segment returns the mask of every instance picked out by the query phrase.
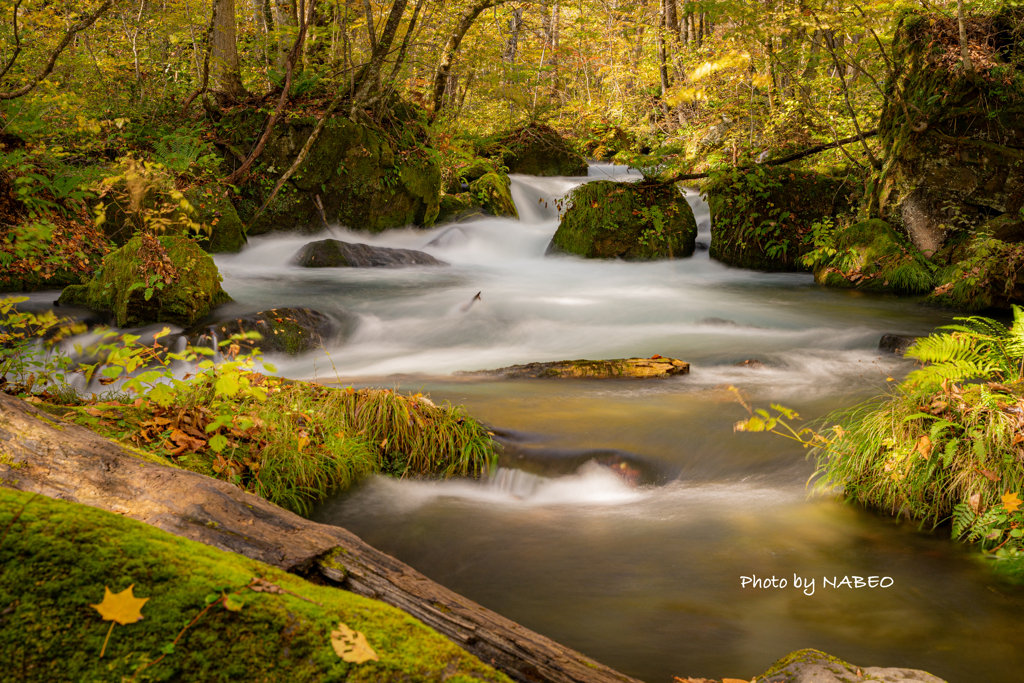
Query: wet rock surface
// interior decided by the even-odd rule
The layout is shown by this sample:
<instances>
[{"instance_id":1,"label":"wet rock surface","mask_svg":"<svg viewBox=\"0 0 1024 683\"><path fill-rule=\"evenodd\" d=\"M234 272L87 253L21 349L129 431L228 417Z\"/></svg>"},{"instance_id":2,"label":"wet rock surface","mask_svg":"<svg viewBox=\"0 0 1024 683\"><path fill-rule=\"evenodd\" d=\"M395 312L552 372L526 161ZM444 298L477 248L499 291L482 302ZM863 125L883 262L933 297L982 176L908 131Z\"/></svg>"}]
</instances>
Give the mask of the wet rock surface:
<instances>
[{"instance_id":1,"label":"wet rock surface","mask_svg":"<svg viewBox=\"0 0 1024 683\"><path fill-rule=\"evenodd\" d=\"M296 265L309 268L342 267L368 268L373 267L398 267L424 265L437 266L449 265L421 251L414 250L379 247L358 243L352 243L331 239L308 243L296 254L293 260Z\"/></svg>"},{"instance_id":2,"label":"wet rock surface","mask_svg":"<svg viewBox=\"0 0 1024 683\"><path fill-rule=\"evenodd\" d=\"M322 347L324 343L342 337L356 325L354 316L336 320L318 311L303 307L290 308L278 308L237 315L230 318L197 325L182 334L194 346L210 347L236 334L255 332L261 335L262 339L237 341L241 350L250 351L257 348L266 353L274 352L294 355Z\"/></svg>"},{"instance_id":3,"label":"wet rock surface","mask_svg":"<svg viewBox=\"0 0 1024 683\"><path fill-rule=\"evenodd\" d=\"M942 679L923 671L913 669L874 667L858 667L814 649L806 649L792 653L775 663L767 673L754 679L758 683L865 683L869 682L886 683L946 683Z\"/></svg>"},{"instance_id":4,"label":"wet rock surface","mask_svg":"<svg viewBox=\"0 0 1024 683\"><path fill-rule=\"evenodd\" d=\"M916 341L919 337L915 336L887 333L881 337L878 348L880 350L902 356Z\"/></svg>"},{"instance_id":5,"label":"wet rock surface","mask_svg":"<svg viewBox=\"0 0 1024 683\"><path fill-rule=\"evenodd\" d=\"M460 376L470 376L491 377L508 379L537 378L636 379L649 379L664 378L689 373L690 364L681 360L657 356L650 358L638 358L603 360L575 360L531 363L484 371L455 373Z\"/></svg>"}]
</instances>

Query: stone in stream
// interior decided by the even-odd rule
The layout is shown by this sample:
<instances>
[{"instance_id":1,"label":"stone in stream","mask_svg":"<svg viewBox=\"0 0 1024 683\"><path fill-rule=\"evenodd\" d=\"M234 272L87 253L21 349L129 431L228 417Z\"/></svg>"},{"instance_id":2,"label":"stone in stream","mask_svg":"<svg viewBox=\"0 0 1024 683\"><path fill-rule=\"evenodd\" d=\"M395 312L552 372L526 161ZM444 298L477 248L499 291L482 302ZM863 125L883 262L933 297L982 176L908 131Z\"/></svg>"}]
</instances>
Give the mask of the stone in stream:
<instances>
[{"instance_id":1,"label":"stone in stream","mask_svg":"<svg viewBox=\"0 0 1024 683\"><path fill-rule=\"evenodd\" d=\"M814 649L805 649L794 652L779 660L764 674L754 679L759 683L947 683L941 679L929 673L915 669L872 667L859 667Z\"/></svg>"},{"instance_id":2,"label":"stone in stream","mask_svg":"<svg viewBox=\"0 0 1024 683\"><path fill-rule=\"evenodd\" d=\"M767 367L764 363L757 359L748 359L734 364L734 367L740 367L755 370L765 369Z\"/></svg>"},{"instance_id":3,"label":"stone in stream","mask_svg":"<svg viewBox=\"0 0 1024 683\"><path fill-rule=\"evenodd\" d=\"M917 336L893 334L889 333L883 335L880 340L878 348L883 351L889 352L901 356L915 343L918 338Z\"/></svg>"},{"instance_id":4,"label":"stone in stream","mask_svg":"<svg viewBox=\"0 0 1024 683\"><path fill-rule=\"evenodd\" d=\"M357 268L380 267L397 267L421 265L444 266L448 264L420 251L404 249L377 247L359 243L352 243L331 239L308 243L293 257L293 262L299 266L311 268L336 267L353 267Z\"/></svg>"},{"instance_id":5,"label":"stone in stream","mask_svg":"<svg viewBox=\"0 0 1024 683\"><path fill-rule=\"evenodd\" d=\"M689 373L689 363L676 359L655 356L650 358L639 358L600 360L572 360L552 362L542 362L511 366L493 370L455 373L460 376L484 376L508 379L533 378L541 378L634 379L658 379Z\"/></svg>"},{"instance_id":6,"label":"stone in stream","mask_svg":"<svg viewBox=\"0 0 1024 683\"><path fill-rule=\"evenodd\" d=\"M211 346L216 342L224 341L234 334L257 332L263 338L259 340L245 340L237 342L244 352L257 348L264 352L274 352L294 355L322 347L325 341L342 335L356 323L348 318L338 322L318 311L301 307L291 308L277 308L235 316L212 323L198 325L184 332L183 336L194 346Z\"/></svg>"}]
</instances>

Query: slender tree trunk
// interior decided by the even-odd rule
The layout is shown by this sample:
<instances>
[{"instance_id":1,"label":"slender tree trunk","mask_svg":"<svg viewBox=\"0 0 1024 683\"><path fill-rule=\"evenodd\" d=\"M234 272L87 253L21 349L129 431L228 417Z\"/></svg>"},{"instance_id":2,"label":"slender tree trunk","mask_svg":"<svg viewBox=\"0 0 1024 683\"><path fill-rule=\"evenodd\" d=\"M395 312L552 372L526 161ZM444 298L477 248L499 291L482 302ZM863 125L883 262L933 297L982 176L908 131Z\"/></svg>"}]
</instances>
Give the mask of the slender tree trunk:
<instances>
[{"instance_id":1,"label":"slender tree trunk","mask_svg":"<svg viewBox=\"0 0 1024 683\"><path fill-rule=\"evenodd\" d=\"M370 45L371 54L376 53L377 49L376 30L375 30L372 6L370 0L364 0L364 12L367 23L368 40Z\"/></svg>"},{"instance_id":2,"label":"slender tree trunk","mask_svg":"<svg viewBox=\"0 0 1024 683\"><path fill-rule=\"evenodd\" d=\"M662 104L662 108L667 111L667 105L665 100L669 87L667 57L666 51L665 36L667 25L667 0L661 0L659 11L658 41L659 69Z\"/></svg>"},{"instance_id":3,"label":"slender tree trunk","mask_svg":"<svg viewBox=\"0 0 1024 683\"><path fill-rule=\"evenodd\" d=\"M432 99L434 117L438 114L444 105L444 97L447 82L455 56L464 37L473 24L480 13L489 8L502 4L508 0L477 0L477 2L466 9L460 17L455 29L449 37L443 49L435 71L434 80L434 89Z\"/></svg>"},{"instance_id":4,"label":"slender tree trunk","mask_svg":"<svg viewBox=\"0 0 1024 683\"><path fill-rule=\"evenodd\" d=\"M963 0L957 0L957 13L959 33L959 39L962 56L964 73L969 75L973 73L973 67L971 62L964 18L964 13Z\"/></svg>"},{"instance_id":5,"label":"slender tree trunk","mask_svg":"<svg viewBox=\"0 0 1024 683\"><path fill-rule=\"evenodd\" d=\"M409 0L394 0L389 16L371 59L358 84L349 114L354 117L359 109L376 100L379 95L380 76L384 61L389 53L406 7Z\"/></svg>"},{"instance_id":6,"label":"slender tree trunk","mask_svg":"<svg viewBox=\"0 0 1024 683\"><path fill-rule=\"evenodd\" d=\"M293 40L291 33L296 24L289 0L269 0L272 4L272 10L277 46L277 56L275 62L276 68L280 70L284 69Z\"/></svg>"},{"instance_id":7,"label":"slender tree trunk","mask_svg":"<svg viewBox=\"0 0 1024 683\"><path fill-rule=\"evenodd\" d=\"M211 70L213 89L221 96L230 101L239 99L246 94L242 83L237 52L235 6L234 0L216 0L214 8L214 27L212 39Z\"/></svg>"}]
</instances>

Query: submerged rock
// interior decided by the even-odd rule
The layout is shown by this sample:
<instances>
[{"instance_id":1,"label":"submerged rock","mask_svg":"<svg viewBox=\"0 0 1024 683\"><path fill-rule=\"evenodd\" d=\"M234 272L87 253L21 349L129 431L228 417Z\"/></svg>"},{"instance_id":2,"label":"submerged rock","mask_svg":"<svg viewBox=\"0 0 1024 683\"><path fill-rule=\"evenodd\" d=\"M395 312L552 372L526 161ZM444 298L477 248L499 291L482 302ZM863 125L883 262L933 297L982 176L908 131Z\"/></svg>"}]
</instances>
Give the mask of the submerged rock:
<instances>
[{"instance_id":1,"label":"submerged rock","mask_svg":"<svg viewBox=\"0 0 1024 683\"><path fill-rule=\"evenodd\" d=\"M708 182L704 189L711 212L712 224L711 258L731 266L766 271L802 272L810 270L800 258L811 249L808 237L815 222L834 217L852 206L855 187L846 179L782 166L769 168L757 166L725 173Z\"/></svg>"},{"instance_id":2,"label":"submerged rock","mask_svg":"<svg viewBox=\"0 0 1024 683\"><path fill-rule=\"evenodd\" d=\"M586 176L588 172L588 164L582 156L571 149L559 133L552 128L542 124L533 124L516 129L504 135L494 144L485 149L484 153L495 158L512 173L540 176Z\"/></svg>"},{"instance_id":3,"label":"submerged rock","mask_svg":"<svg viewBox=\"0 0 1024 683\"><path fill-rule=\"evenodd\" d=\"M815 281L822 285L840 288L854 288L863 290L913 294L927 292L934 287L933 268L921 252L882 220L872 219L859 222L836 234L834 245L837 253L827 261L818 264L814 271Z\"/></svg>"},{"instance_id":4,"label":"submerged rock","mask_svg":"<svg viewBox=\"0 0 1024 683\"><path fill-rule=\"evenodd\" d=\"M859 667L811 648L794 652L779 660L764 674L755 678L758 683L865 683L869 682L884 683L946 683L942 679L923 671L911 669L875 667Z\"/></svg>"},{"instance_id":5,"label":"submerged rock","mask_svg":"<svg viewBox=\"0 0 1024 683\"><path fill-rule=\"evenodd\" d=\"M397 267L421 265L442 266L450 265L423 252L415 250L379 247L358 243L352 243L331 239L327 239L306 244L293 258L293 262L299 266L311 268L342 267L366 268L373 267Z\"/></svg>"},{"instance_id":6,"label":"submerged rock","mask_svg":"<svg viewBox=\"0 0 1024 683\"><path fill-rule=\"evenodd\" d=\"M75 305L114 314L118 327L135 327L150 323L169 322L188 327L209 314L213 306L232 300L220 286L221 277L212 259L193 240L178 236L153 237L144 234L133 237L121 248L107 255L90 283L66 287L57 302L62 305Z\"/></svg>"},{"instance_id":7,"label":"submerged rock","mask_svg":"<svg viewBox=\"0 0 1024 683\"><path fill-rule=\"evenodd\" d=\"M889 352L901 356L915 343L918 337L916 336L887 333L881 337L878 348L883 351Z\"/></svg>"},{"instance_id":8,"label":"submerged rock","mask_svg":"<svg viewBox=\"0 0 1024 683\"><path fill-rule=\"evenodd\" d=\"M270 309L194 327L182 334L194 346L204 346L211 347L235 334L258 332L263 339L257 340L242 340L237 342L242 351L250 351L257 348L264 352L276 352L294 355L322 347L326 341L338 336L343 326L336 323L321 312L303 307Z\"/></svg>"},{"instance_id":9,"label":"submerged rock","mask_svg":"<svg viewBox=\"0 0 1024 683\"><path fill-rule=\"evenodd\" d=\"M734 364L734 367L739 367L753 370L757 370L764 369L767 367L764 363L757 359L748 359Z\"/></svg>"},{"instance_id":10,"label":"submerged rock","mask_svg":"<svg viewBox=\"0 0 1024 683\"><path fill-rule=\"evenodd\" d=\"M486 371L456 373L461 376L485 376L509 379L532 378L567 378L618 379L626 378L649 379L665 378L689 373L690 364L680 360L656 356L651 358L638 358L603 360L580 360L532 363L523 365L517 365Z\"/></svg>"},{"instance_id":11,"label":"submerged rock","mask_svg":"<svg viewBox=\"0 0 1024 683\"><path fill-rule=\"evenodd\" d=\"M446 194L441 197L439 212L435 220L436 224L459 221L484 216L483 208L477 203L469 193L459 193L457 194Z\"/></svg>"},{"instance_id":12,"label":"submerged rock","mask_svg":"<svg viewBox=\"0 0 1024 683\"><path fill-rule=\"evenodd\" d=\"M686 257L694 253L697 228L692 210L684 196L675 185L651 180L643 180L636 183L619 183L611 181L596 181L580 185L571 195L572 206L564 215L548 249L549 254L567 253L589 258L621 258L627 260L642 260Z\"/></svg>"}]
</instances>

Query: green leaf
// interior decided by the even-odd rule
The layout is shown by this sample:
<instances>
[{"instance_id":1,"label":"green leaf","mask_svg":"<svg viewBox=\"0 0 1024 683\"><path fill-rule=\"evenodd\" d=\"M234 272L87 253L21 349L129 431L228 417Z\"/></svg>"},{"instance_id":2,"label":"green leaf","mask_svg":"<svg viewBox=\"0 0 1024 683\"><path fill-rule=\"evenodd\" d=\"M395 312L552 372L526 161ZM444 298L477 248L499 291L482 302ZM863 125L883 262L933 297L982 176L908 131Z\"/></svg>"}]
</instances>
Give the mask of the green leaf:
<instances>
[{"instance_id":1,"label":"green leaf","mask_svg":"<svg viewBox=\"0 0 1024 683\"><path fill-rule=\"evenodd\" d=\"M215 384L215 391L217 395L232 397L238 393L239 389L239 384L237 375L231 374L227 374L218 378Z\"/></svg>"},{"instance_id":2,"label":"green leaf","mask_svg":"<svg viewBox=\"0 0 1024 683\"><path fill-rule=\"evenodd\" d=\"M221 452L227 445L227 438L220 434L217 434L209 439L208 444L213 451L217 453Z\"/></svg>"}]
</instances>

